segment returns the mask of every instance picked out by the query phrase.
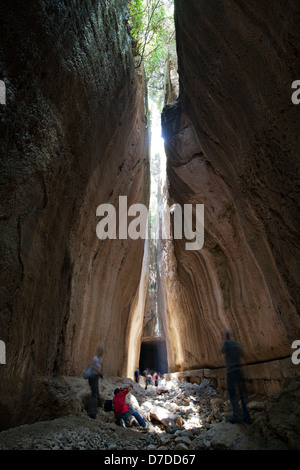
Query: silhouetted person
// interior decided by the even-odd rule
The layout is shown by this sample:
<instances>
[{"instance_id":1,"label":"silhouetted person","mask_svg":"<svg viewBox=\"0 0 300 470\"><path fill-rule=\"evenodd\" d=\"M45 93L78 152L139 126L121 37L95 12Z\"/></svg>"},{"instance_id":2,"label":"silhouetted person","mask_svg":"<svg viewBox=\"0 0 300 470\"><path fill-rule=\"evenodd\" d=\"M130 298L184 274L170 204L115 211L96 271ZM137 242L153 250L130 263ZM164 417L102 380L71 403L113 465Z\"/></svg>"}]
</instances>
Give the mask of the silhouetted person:
<instances>
[{"instance_id":1,"label":"silhouetted person","mask_svg":"<svg viewBox=\"0 0 300 470\"><path fill-rule=\"evenodd\" d=\"M250 416L247 407L247 395L246 388L241 368L241 358L243 354L241 346L230 338L230 332L226 330L226 338L222 348L222 352L225 356L227 373L227 388L234 415L228 420L234 423L241 421L240 410L238 402L237 389L240 396L243 415L242 420L246 422L250 422Z\"/></svg>"},{"instance_id":2,"label":"silhouetted person","mask_svg":"<svg viewBox=\"0 0 300 470\"><path fill-rule=\"evenodd\" d=\"M126 403L126 396L132 389L132 385L122 389L118 388L114 390L114 395L113 400L114 410L115 416L119 424L126 428L126 424L130 416L134 416L140 425L145 428L147 425L146 421L144 420L138 412Z\"/></svg>"},{"instance_id":3,"label":"silhouetted person","mask_svg":"<svg viewBox=\"0 0 300 470\"><path fill-rule=\"evenodd\" d=\"M97 411L99 395L99 377L103 377L102 361L101 359L104 353L103 347L99 347L96 352L95 356L93 358L91 363L91 367L95 373L88 379L92 394L90 406L88 413L89 417L95 419Z\"/></svg>"},{"instance_id":4,"label":"silhouetted person","mask_svg":"<svg viewBox=\"0 0 300 470\"><path fill-rule=\"evenodd\" d=\"M143 375L145 378L145 389L147 389L148 382L147 379L149 371L150 370L146 369L143 371Z\"/></svg>"},{"instance_id":5,"label":"silhouetted person","mask_svg":"<svg viewBox=\"0 0 300 470\"><path fill-rule=\"evenodd\" d=\"M140 372L139 368L137 368L134 373L135 378L135 382L138 383L139 383L139 380Z\"/></svg>"},{"instance_id":6,"label":"silhouetted person","mask_svg":"<svg viewBox=\"0 0 300 470\"><path fill-rule=\"evenodd\" d=\"M150 372L148 372L146 376L146 387L145 387L147 390L147 386L152 384L152 376Z\"/></svg>"}]
</instances>

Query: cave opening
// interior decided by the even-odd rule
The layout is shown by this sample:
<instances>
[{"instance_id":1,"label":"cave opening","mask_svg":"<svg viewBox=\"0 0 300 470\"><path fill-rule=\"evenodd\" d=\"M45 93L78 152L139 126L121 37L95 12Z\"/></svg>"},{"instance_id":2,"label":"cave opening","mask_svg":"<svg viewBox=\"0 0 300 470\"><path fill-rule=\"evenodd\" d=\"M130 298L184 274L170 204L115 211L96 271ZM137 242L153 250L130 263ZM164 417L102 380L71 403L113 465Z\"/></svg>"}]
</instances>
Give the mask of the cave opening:
<instances>
[{"instance_id":1,"label":"cave opening","mask_svg":"<svg viewBox=\"0 0 300 470\"><path fill-rule=\"evenodd\" d=\"M166 344L165 340L155 340L151 341L146 341L142 342L140 355L139 366L140 371L143 372L146 368L153 372L157 372L161 374L168 372L168 365Z\"/></svg>"}]
</instances>

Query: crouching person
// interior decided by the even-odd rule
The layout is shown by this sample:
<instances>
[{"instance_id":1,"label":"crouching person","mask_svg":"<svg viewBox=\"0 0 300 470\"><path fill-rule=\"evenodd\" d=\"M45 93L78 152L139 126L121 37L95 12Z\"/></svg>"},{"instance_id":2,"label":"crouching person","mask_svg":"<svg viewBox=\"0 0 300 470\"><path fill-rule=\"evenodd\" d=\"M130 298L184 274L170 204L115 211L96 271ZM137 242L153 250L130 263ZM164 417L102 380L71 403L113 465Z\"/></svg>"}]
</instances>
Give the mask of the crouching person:
<instances>
[{"instance_id":1,"label":"crouching person","mask_svg":"<svg viewBox=\"0 0 300 470\"><path fill-rule=\"evenodd\" d=\"M122 389L118 388L114 390L114 395L113 399L114 411L117 421L121 426L125 427L130 417L134 416L140 425L145 428L147 427L147 423L138 412L126 403L126 396L132 389L132 385L128 385L130 386Z\"/></svg>"}]
</instances>

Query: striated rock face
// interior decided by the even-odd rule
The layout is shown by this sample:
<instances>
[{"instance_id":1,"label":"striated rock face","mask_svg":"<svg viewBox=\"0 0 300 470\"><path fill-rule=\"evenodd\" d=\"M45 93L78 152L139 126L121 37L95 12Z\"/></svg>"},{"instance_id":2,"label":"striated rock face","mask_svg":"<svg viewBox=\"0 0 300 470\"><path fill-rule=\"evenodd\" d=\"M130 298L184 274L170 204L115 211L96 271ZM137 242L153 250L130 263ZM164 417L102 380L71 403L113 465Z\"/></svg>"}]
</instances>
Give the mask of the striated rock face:
<instances>
[{"instance_id":1,"label":"striated rock face","mask_svg":"<svg viewBox=\"0 0 300 470\"><path fill-rule=\"evenodd\" d=\"M297 52L300 37L296 22L299 7L298 2L221 1L176 0L175 12L180 90L180 98L164 108L162 120L167 156L170 203L205 204L205 246L199 251L185 251L184 240L175 240L170 248L166 247L164 264L168 307L167 330L169 331L168 354L170 370L207 367L220 367L225 364L220 349L222 342L222 330L227 327L233 331L235 339L244 345L246 363L255 363L290 357L292 341L300 338L299 299L299 199L297 195L299 160L299 110L291 101L291 84L300 74Z\"/></svg>"},{"instance_id":2,"label":"striated rock face","mask_svg":"<svg viewBox=\"0 0 300 470\"><path fill-rule=\"evenodd\" d=\"M128 206L134 202L148 203L148 155L147 112L142 71L135 70L130 38L125 20L126 0L113 0L109 2L74 1L71 10L66 2L30 1L19 5L4 0L1 4L1 39L0 43L1 78L6 82L7 104L1 107L1 203L0 218L1 254L0 337L6 346L6 365L0 365L1 428L24 422L42 415L44 393L42 376L65 373L81 374L100 343L106 350L105 373L122 375L128 366L128 358L123 356L127 345L141 333L133 323L143 290L139 288L144 248L143 240L99 240L96 235L96 206L111 202L118 210L118 197L128 195ZM135 269L131 270L134 258Z\"/></svg>"}]
</instances>

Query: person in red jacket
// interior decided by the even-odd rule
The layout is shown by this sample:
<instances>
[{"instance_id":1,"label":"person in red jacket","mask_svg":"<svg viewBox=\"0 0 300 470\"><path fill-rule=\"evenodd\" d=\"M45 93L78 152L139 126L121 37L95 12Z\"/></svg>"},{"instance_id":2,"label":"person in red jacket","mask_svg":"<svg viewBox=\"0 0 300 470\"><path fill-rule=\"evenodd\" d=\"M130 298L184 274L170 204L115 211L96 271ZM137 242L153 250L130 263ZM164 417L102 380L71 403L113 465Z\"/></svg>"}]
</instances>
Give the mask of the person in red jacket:
<instances>
[{"instance_id":1,"label":"person in red jacket","mask_svg":"<svg viewBox=\"0 0 300 470\"><path fill-rule=\"evenodd\" d=\"M114 395L113 400L114 410L115 416L118 422L124 427L126 427L126 424L130 416L134 416L140 425L145 428L147 427L147 423L141 416L138 412L126 403L126 397L128 393L132 390L132 385L128 385L130 386L122 389L118 388L114 390Z\"/></svg>"}]
</instances>

